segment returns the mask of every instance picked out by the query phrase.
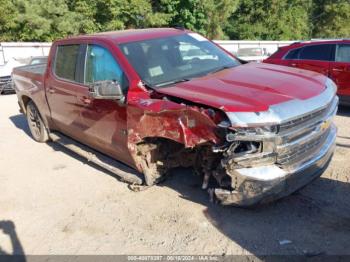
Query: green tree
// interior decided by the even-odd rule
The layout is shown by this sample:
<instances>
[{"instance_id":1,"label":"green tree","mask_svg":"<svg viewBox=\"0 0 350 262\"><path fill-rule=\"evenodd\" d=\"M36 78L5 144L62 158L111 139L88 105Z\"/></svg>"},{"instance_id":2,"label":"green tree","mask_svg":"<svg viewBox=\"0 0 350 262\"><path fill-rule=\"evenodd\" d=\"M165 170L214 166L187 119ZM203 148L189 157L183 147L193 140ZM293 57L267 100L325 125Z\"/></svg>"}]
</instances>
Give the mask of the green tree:
<instances>
[{"instance_id":1,"label":"green tree","mask_svg":"<svg viewBox=\"0 0 350 262\"><path fill-rule=\"evenodd\" d=\"M314 8L312 16L312 30L313 28L312 36L320 38L333 38L350 37L350 0L314 0Z\"/></svg>"},{"instance_id":2,"label":"green tree","mask_svg":"<svg viewBox=\"0 0 350 262\"><path fill-rule=\"evenodd\" d=\"M64 0L32 0L28 1L24 0L17 0L15 3L18 13L17 20L16 33L13 38L16 40L25 41L51 41L55 39L79 33L79 24L80 16L75 13L68 10L68 7Z\"/></svg>"},{"instance_id":3,"label":"green tree","mask_svg":"<svg viewBox=\"0 0 350 262\"><path fill-rule=\"evenodd\" d=\"M0 14L1 12L0 21L0 41L13 41L13 36L15 33L17 24L16 22L17 14L18 16L17 10L15 6L12 1L8 0L0 0Z\"/></svg>"},{"instance_id":4,"label":"green tree","mask_svg":"<svg viewBox=\"0 0 350 262\"><path fill-rule=\"evenodd\" d=\"M206 14L205 16L207 21L205 25L206 34L209 38L214 39L219 39L228 38L224 31L227 26L229 25L228 21L229 17L233 14L237 7L239 2L238 0L203 0L204 9Z\"/></svg>"},{"instance_id":5,"label":"green tree","mask_svg":"<svg viewBox=\"0 0 350 262\"><path fill-rule=\"evenodd\" d=\"M227 29L228 33L232 39L268 40L280 40L303 39L308 37L310 33L309 26L309 15L312 5L312 0L241 0L236 11L230 19L230 25Z\"/></svg>"},{"instance_id":6,"label":"green tree","mask_svg":"<svg viewBox=\"0 0 350 262\"><path fill-rule=\"evenodd\" d=\"M199 32L203 34L206 34L205 26L207 22L204 7L201 0L157 0L152 2L153 10L163 13L168 14L168 26L172 27L177 26L181 26L185 28Z\"/></svg>"},{"instance_id":7,"label":"green tree","mask_svg":"<svg viewBox=\"0 0 350 262\"><path fill-rule=\"evenodd\" d=\"M227 20L232 14L236 8L238 0L156 0L152 2L153 9L169 15L169 26L182 26L188 29L196 31L210 38L222 38L226 36L223 29L227 24Z\"/></svg>"},{"instance_id":8,"label":"green tree","mask_svg":"<svg viewBox=\"0 0 350 262\"><path fill-rule=\"evenodd\" d=\"M70 0L72 1L66 0L70 10L80 15L81 15L80 26L80 31L83 33L89 33L99 31L116 30L134 28L141 28L145 27L166 25L170 16L159 12L154 12L150 0Z\"/></svg>"},{"instance_id":9,"label":"green tree","mask_svg":"<svg viewBox=\"0 0 350 262\"><path fill-rule=\"evenodd\" d=\"M233 39L266 40L276 40L307 39L313 37L350 37L350 0L344 0L0 0L0 41L49 41L75 34L136 28L167 26L182 26L186 28L203 34L212 39L224 39L229 37Z\"/></svg>"},{"instance_id":10,"label":"green tree","mask_svg":"<svg viewBox=\"0 0 350 262\"><path fill-rule=\"evenodd\" d=\"M98 1L96 0L67 0L67 4L70 11L71 12L73 12L79 16L79 32L82 33L92 33L100 31L101 27L101 24L96 21L96 18L98 11L97 5Z\"/></svg>"}]
</instances>

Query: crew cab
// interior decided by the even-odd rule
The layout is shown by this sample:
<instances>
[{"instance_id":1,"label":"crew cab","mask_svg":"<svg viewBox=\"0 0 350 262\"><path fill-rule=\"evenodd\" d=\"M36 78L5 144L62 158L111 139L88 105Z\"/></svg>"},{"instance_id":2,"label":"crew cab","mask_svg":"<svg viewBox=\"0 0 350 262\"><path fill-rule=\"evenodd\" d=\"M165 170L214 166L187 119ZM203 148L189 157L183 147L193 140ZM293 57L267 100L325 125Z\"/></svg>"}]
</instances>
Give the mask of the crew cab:
<instances>
[{"instance_id":1,"label":"crew cab","mask_svg":"<svg viewBox=\"0 0 350 262\"><path fill-rule=\"evenodd\" d=\"M338 88L338 94L340 98L340 103L346 105L350 105L350 39L340 39L336 40L317 40L298 42L292 44L288 46L278 48L280 49L263 62L268 63L283 65L318 72L327 76L334 81Z\"/></svg>"},{"instance_id":2,"label":"crew cab","mask_svg":"<svg viewBox=\"0 0 350 262\"><path fill-rule=\"evenodd\" d=\"M13 75L20 108L27 118L33 138L38 142L55 141L107 169L136 187L151 186L165 178L169 170L176 167L192 167L203 179L202 188L223 205L247 206L270 201L288 195L321 175L331 159L335 146L336 128L332 120L338 107L337 87L328 77L317 73L275 65L253 63L241 64L234 56L199 34L186 30L169 28L149 29L120 31L73 37L53 42L47 64L25 66L14 69ZM188 50L196 50L196 55L188 54Z\"/></svg>"}]
</instances>

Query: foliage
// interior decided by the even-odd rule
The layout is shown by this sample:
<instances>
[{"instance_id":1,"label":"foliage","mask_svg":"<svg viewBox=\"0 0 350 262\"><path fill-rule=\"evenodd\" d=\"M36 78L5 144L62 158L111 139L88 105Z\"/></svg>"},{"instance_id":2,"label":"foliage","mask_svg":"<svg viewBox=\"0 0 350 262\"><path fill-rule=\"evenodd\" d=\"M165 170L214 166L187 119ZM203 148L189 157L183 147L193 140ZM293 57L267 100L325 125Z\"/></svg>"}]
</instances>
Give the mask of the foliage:
<instances>
[{"instance_id":1,"label":"foliage","mask_svg":"<svg viewBox=\"0 0 350 262\"><path fill-rule=\"evenodd\" d=\"M0 41L50 41L70 35L90 33L104 31L137 28L169 26L169 27L180 26L200 33L212 39L238 39L285 40L308 39L314 37L350 37L350 0L345 0L0 0Z\"/></svg>"},{"instance_id":2,"label":"foliage","mask_svg":"<svg viewBox=\"0 0 350 262\"><path fill-rule=\"evenodd\" d=\"M0 14L1 12L0 21L0 41L11 41L14 34L15 34L15 30L16 24L14 17L17 17L17 11L14 4L10 1L6 0L0 0Z\"/></svg>"},{"instance_id":3,"label":"foliage","mask_svg":"<svg viewBox=\"0 0 350 262\"><path fill-rule=\"evenodd\" d=\"M231 38L236 39L270 40L278 40L301 39L307 38L309 35L309 20L308 15L311 8L311 0L242 0L236 12L232 16L229 28L227 29Z\"/></svg>"},{"instance_id":4,"label":"foliage","mask_svg":"<svg viewBox=\"0 0 350 262\"><path fill-rule=\"evenodd\" d=\"M312 20L314 25L313 32L313 37L324 38L330 38L345 37L350 38L350 4L349 0L314 0L314 10Z\"/></svg>"}]
</instances>

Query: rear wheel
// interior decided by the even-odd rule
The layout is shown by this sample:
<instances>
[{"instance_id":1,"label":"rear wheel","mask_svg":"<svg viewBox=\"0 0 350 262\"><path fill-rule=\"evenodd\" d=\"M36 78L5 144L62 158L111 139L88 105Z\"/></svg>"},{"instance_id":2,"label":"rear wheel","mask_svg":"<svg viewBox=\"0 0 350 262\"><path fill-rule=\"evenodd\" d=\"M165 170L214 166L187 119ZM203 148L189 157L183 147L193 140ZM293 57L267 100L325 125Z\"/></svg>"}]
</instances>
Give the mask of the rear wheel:
<instances>
[{"instance_id":1,"label":"rear wheel","mask_svg":"<svg viewBox=\"0 0 350 262\"><path fill-rule=\"evenodd\" d=\"M49 137L48 136L48 132L43 121L37 108L34 103L31 100L27 105L27 111L26 109L27 115L27 120L33 139L38 142L44 142L48 141Z\"/></svg>"}]
</instances>

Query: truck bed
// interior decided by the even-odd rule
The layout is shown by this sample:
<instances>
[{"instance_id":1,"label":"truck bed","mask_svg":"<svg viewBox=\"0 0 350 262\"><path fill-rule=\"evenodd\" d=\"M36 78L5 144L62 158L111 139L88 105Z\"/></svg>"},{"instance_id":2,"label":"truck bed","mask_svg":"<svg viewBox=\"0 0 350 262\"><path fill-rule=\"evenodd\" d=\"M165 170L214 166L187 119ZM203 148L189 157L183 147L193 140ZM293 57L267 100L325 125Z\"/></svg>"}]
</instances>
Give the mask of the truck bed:
<instances>
[{"instance_id":1,"label":"truck bed","mask_svg":"<svg viewBox=\"0 0 350 262\"><path fill-rule=\"evenodd\" d=\"M28 65L17 67L13 69L13 74L25 76L34 76L41 78L45 73L47 65L48 64L44 63L42 64Z\"/></svg>"},{"instance_id":2,"label":"truck bed","mask_svg":"<svg viewBox=\"0 0 350 262\"><path fill-rule=\"evenodd\" d=\"M47 64L36 64L34 65L29 65L17 67L13 69L12 76L13 85L17 95L21 109L25 112L26 104L22 101L28 101L25 97L30 98L40 109L42 115L49 116L49 109L47 104L46 97L44 81L46 69Z\"/></svg>"},{"instance_id":3,"label":"truck bed","mask_svg":"<svg viewBox=\"0 0 350 262\"><path fill-rule=\"evenodd\" d=\"M34 65L29 65L17 67L13 69L12 75L12 79L14 83L14 87L17 93L25 91L30 89L34 86L39 89L43 88L44 81L44 77L46 69L47 64L38 64Z\"/></svg>"}]
</instances>

